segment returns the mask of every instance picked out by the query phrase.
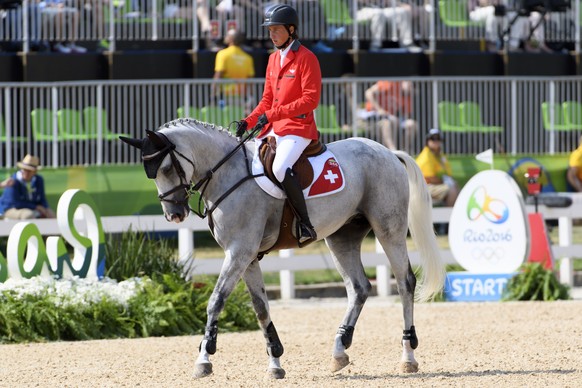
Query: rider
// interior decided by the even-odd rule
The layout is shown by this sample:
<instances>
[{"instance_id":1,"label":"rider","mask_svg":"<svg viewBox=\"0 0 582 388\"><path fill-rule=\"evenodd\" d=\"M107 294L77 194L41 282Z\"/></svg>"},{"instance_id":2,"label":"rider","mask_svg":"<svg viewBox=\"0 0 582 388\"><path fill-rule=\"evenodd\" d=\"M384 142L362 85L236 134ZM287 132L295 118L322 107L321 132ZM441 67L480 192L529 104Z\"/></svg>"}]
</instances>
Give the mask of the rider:
<instances>
[{"instance_id":1,"label":"rider","mask_svg":"<svg viewBox=\"0 0 582 388\"><path fill-rule=\"evenodd\" d=\"M270 55L266 75L263 97L251 114L237 124L237 136L239 137L248 129L256 126L263 127L256 140L257 146L266 135L276 137L277 149L273 164L273 173L280 183L299 218L301 234L298 242L303 243L317 239L317 235L310 221L302 190L292 167L305 149L313 140L317 141L319 136L314 117L314 111L319 104L321 89L321 71L317 57L299 42L297 33L298 15L294 8L288 5L277 5L265 11L265 19L262 25L268 28L270 37L277 50Z\"/></svg>"}]
</instances>

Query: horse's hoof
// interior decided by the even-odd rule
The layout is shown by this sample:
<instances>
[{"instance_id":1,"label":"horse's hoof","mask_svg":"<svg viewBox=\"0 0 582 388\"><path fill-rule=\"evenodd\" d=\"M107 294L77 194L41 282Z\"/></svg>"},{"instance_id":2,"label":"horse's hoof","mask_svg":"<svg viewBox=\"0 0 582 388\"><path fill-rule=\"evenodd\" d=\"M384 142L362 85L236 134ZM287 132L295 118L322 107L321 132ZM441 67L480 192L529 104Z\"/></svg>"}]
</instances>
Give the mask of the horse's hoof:
<instances>
[{"instance_id":1,"label":"horse's hoof","mask_svg":"<svg viewBox=\"0 0 582 388\"><path fill-rule=\"evenodd\" d=\"M333 357L332 359L331 366L331 370L332 372L336 372L344 368L345 367L349 364L349 356L346 354L343 355L338 357Z\"/></svg>"},{"instance_id":2,"label":"horse's hoof","mask_svg":"<svg viewBox=\"0 0 582 388\"><path fill-rule=\"evenodd\" d=\"M195 368L193 376L198 379L199 378L207 377L213 373L212 367L212 363L202 363L198 364L195 364Z\"/></svg>"},{"instance_id":3,"label":"horse's hoof","mask_svg":"<svg viewBox=\"0 0 582 388\"><path fill-rule=\"evenodd\" d=\"M269 368L267 371L266 378L271 379L282 379L284 378L286 373L284 369L280 368Z\"/></svg>"},{"instance_id":4,"label":"horse's hoof","mask_svg":"<svg viewBox=\"0 0 582 388\"><path fill-rule=\"evenodd\" d=\"M402 362L401 365L402 372L407 373L414 373L418 372L418 362L412 362L408 361L406 362Z\"/></svg>"}]
</instances>

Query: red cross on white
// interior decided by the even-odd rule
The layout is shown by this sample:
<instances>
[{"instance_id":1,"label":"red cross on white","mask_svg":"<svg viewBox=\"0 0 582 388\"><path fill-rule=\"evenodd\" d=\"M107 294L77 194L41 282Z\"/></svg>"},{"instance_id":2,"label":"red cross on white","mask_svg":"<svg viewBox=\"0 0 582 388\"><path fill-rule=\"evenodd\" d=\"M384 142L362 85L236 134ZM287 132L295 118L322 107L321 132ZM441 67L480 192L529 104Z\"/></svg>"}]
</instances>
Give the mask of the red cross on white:
<instances>
[{"instance_id":1,"label":"red cross on white","mask_svg":"<svg viewBox=\"0 0 582 388\"><path fill-rule=\"evenodd\" d=\"M334 158L329 158L325 163L321 173L314 182L309 190L308 196L313 196L333 192L343 187L343 177L340 169L338 164Z\"/></svg>"}]
</instances>

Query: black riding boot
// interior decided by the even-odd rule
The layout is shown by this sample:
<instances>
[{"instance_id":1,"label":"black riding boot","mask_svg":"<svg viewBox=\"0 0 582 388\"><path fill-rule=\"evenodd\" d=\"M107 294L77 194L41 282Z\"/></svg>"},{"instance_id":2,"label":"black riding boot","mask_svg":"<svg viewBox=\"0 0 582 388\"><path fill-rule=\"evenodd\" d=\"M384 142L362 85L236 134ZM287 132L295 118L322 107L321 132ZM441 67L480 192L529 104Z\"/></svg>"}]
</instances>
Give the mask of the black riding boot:
<instances>
[{"instance_id":1,"label":"black riding boot","mask_svg":"<svg viewBox=\"0 0 582 388\"><path fill-rule=\"evenodd\" d=\"M300 230L301 234L298 238L300 244L317 240L317 235L310 221L308 214L304 196L299 183L293 171L289 168L286 172L282 185L292 206L295 210L299 218Z\"/></svg>"}]
</instances>

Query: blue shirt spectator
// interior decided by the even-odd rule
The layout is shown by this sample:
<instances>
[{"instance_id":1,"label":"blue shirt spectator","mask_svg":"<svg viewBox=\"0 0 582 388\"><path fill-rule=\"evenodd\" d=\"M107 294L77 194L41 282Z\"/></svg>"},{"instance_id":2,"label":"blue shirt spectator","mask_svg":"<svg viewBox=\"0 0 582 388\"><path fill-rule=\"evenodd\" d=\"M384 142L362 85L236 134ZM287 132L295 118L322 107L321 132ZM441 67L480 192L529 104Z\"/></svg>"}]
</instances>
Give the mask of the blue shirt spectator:
<instances>
[{"instance_id":1,"label":"blue shirt spectator","mask_svg":"<svg viewBox=\"0 0 582 388\"><path fill-rule=\"evenodd\" d=\"M46 198L43 178L37 174L39 163L39 158L31 155L26 155L24 159L17 164L20 170L13 174L11 184L6 187L0 199L0 214L3 214L4 218L11 219L55 218L55 213L50 209Z\"/></svg>"}]
</instances>

